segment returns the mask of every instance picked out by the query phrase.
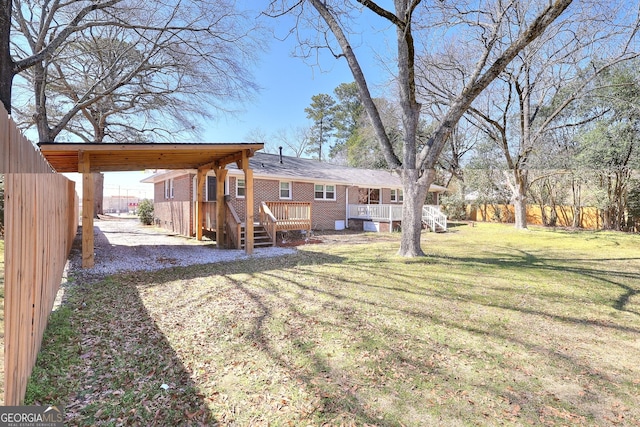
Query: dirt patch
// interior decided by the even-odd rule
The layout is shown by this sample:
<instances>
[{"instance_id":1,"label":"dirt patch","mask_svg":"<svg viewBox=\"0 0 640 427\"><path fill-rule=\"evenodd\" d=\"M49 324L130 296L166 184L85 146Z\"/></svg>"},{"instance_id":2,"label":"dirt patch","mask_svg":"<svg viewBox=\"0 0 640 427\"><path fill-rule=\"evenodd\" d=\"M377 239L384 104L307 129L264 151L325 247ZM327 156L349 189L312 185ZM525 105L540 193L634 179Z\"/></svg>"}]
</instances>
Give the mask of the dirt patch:
<instances>
[{"instance_id":1,"label":"dirt patch","mask_svg":"<svg viewBox=\"0 0 640 427\"><path fill-rule=\"evenodd\" d=\"M307 237L300 232L294 231L286 232L278 236L277 246L282 247L295 247L310 244L366 244L387 241L396 241L400 238L400 233L380 233L345 230L339 231L313 231L311 236Z\"/></svg>"},{"instance_id":2,"label":"dirt patch","mask_svg":"<svg viewBox=\"0 0 640 427\"><path fill-rule=\"evenodd\" d=\"M320 239L317 239L312 238L308 239L303 239L287 240L278 242L277 245L279 247L295 247L310 244L319 244L324 242Z\"/></svg>"}]
</instances>

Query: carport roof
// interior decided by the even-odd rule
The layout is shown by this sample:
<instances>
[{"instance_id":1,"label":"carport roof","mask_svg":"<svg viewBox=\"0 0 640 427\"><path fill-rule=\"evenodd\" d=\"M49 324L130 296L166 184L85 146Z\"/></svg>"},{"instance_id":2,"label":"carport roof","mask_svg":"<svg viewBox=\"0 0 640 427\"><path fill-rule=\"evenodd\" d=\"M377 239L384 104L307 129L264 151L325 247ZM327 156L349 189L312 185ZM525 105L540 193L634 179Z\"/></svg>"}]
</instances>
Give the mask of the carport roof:
<instances>
[{"instance_id":1,"label":"carport roof","mask_svg":"<svg viewBox=\"0 0 640 427\"><path fill-rule=\"evenodd\" d=\"M149 169L197 169L203 166L223 166L241 159L243 151L247 150L251 151L250 158L255 151L263 148L263 144L248 143L116 143L41 143L38 144L43 155L57 172L96 172L131 171ZM84 171L81 164L88 161L90 167L89 171Z\"/></svg>"}]
</instances>

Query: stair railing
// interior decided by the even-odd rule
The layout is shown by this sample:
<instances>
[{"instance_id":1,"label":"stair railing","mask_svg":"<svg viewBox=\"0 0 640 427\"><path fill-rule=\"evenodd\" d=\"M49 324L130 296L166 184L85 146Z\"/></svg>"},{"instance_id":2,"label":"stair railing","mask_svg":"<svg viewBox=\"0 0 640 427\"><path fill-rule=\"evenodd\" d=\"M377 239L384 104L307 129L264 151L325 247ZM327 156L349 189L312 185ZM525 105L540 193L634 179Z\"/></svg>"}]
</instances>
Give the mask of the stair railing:
<instances>
[{"instance_id":1,"label":"stair railing","mask_svg":"<svg viewBox=\"0 0 640 427\"><path fill-rule=\"evenodd\" d=\"M269 207L265 202L261 202L259 210L259 217L260 223L264 228L269 236L272 240L274 246L276 245L277 227L278 221L273 213Z\"/></svg>"},{"instance_id":2,"label":"stair railing","mask_svg":"<svg viewBox=\"0 0 640 427\"><path fill-rule=\"evenodd\" d=\"M447 231L447 216L439 210L439 207L427 205L423 206L422 219L432 231L436 232L436 227L439 226L443 231Z\"/></svg>"},{"instance_id":3,"label":"stair railing","mask_svg":"<svg viewBox=\"0 0 640 427\"><path fill-rule=\"evenodd\" d=\"M241 234L242 224L232 204L227 202L226 218L227 232L228 239L231 247L235 247L237 249L242 249Z\"/></svg>"}]
</instances>

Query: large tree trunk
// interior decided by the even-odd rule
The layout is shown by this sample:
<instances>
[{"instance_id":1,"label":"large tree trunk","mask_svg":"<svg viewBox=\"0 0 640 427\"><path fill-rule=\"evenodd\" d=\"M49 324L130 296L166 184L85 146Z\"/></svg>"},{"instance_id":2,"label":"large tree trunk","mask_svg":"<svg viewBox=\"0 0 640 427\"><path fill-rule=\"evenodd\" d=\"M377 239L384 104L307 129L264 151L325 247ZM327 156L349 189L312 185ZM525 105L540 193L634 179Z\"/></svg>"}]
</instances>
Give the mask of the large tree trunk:
<instances>
[{"instance_id":1,"label":"large tree trunk","mask_svg":"<svg viewBox=\"0 0 640 427\"><path fill-rule=\"evenodd\" d=\"M100 173L93 173L94 191L94 214L97 219L98 214L104 214L103 209L103 192L104 178L104 174Z\"/></svg>"},{"instance_id":2,"label":"large tree trunk","mask_svg":"<svg viewBox=\"0 0 640 427\"><path fill-rule=\"evenodd\" d=\"M426 175L420 176L420 171L413 169L402 169L402 176L404 195L401 242L398 255L406 257L424 256L420 243L422 228L422 211L427 195L429 187L436 172L432 171Z\"/></svg>"},{"instance_id":3,"label":"large tree trunk","mask_svg":"<svg viewBox=\"0 0 640 427\"><path fill-rule=\"evenodd\" d=\"M580 183L576 184L575 178L572 179L573 209L573 228L580 228L582 225L582 219L581 198L581 188Z\"/></svg>"},{"instance_id":4,"label":"large tree trunk","mask_svg":"<svg viewBox=\"0 0 640 427\"><path fill-rule=\"evenodd\" d=\"M527 199L526 195L527 191L527 176L526 172L516 168L514 171L515 184L512 188L513 196L513 202L515 214L515 228L520 229L527 229Z\"/></svg>"},{"instance_id":5,"label":"large tree trunk","mask_svg":"<svg viewBox=\"0 0 640 427\"><path fill-rule=\"evenodd\" d=\"M10 50L11 14L12 0L0 0L0 100L9 114L11 114L11 104L12 84L14 76L14 63L11 57Z\"/></svg>"},{"instance_id":6,"label":"large tree trunk","mask_svg":"<svg viewBox=\"0 0 640 427\"><path fill-rule=\"evenodd\" d=\"M47 102L46 95L46 68L42 62L36 62L33 67L34 77L35 110L35 122L38 133L39 142L54 142L55 138L52 134L51 128L49 126L48 115L46 109Z\"/></svg>"}]
</instances>

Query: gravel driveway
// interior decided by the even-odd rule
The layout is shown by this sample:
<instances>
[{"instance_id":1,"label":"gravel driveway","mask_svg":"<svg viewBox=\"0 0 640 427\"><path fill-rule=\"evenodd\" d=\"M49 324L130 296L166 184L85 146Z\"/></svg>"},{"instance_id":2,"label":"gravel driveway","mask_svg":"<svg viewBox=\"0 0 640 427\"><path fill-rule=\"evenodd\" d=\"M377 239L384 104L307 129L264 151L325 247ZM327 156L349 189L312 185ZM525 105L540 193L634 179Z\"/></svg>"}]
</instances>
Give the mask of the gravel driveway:
<instances>
[{"instance_id":1,"label":"gravel driveway","mask_svg":"<svg viewBox=\"0 0 640 427\"><path fill-rule=\"evenodd\" d=\"M183 237L155 227L143 226L137 218L133 219L110 218L94 220L95 239L95 266L85 272L95 274L111 274L123 271L156 270L170 267L232 261L254 257L273 257L295 253L297 249L276 247L266 248L255 248L253 254L249 256L245 254L244 250L226 249L217 249L211 241L198 241L192 238ZM75 270L81 267L81 246L76 244L72 250L70 257L71 268Z\"/></svg>"}]
</instances>

